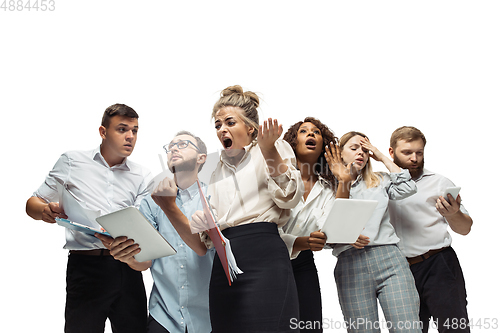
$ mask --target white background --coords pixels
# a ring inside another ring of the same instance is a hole
[[[498,288],[495,273],[498,252],[495,239],[499,233],[497,207],[498,126],[500,61],[500,4],[496,1],[179,1],[69,1],[55,0],[55,11],[0,11],[0,107],[3,123],[2,150],[3,256],[1,293],[0,332],[61,332],[64,324],[66,251],[62,249],[64,242],[64,228],[33,220],[25,214],[25,203],[63,152],[76,149],[93,149],[99,145],[98,127],[104,108],[115,103],[126,103],[140,114],[139,140],[131,159],[149,167],[155,174],[161,171],[158,155],[177,130],[187,129],[202,137],[212,152],[220,147],[209,115],[221,89],[237,83],[262,97],[261,118],[278,118],[285,128],[307,116],[315,116],[330,126],[339,137],[350,129],[364,132],[381,151],[387,153],[390,134],[401,125],[414,125],[427,136],[426,167],[443,174],[462,187],[463,202],[475,221],[471,233],[465,237],[454,235],[454,247],[460,259],[466,277],[470,317],[475,321],[498,318]],[[330,322],[342,321],[333,275],[336,259],[326,250],[316,256],[322,287],[324,317]],[[151,284],[150,273],[144,272],[148,290]]]

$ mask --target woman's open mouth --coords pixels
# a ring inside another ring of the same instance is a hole
[[[314,150],[316,147],[316,140],[312,138],[309,139],[305,142],[306,148]]]
[[[223,138],[222,142],[225,149],[227,149],[231,148],[233,143],[231,139],[229,138]]]

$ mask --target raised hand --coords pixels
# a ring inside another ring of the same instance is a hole
[[[277,123],[279,122],[275,119],[270,118],[266,121],[264,121],[263,125],[260,125],[259,132],[257,137],[257,141],[261,151],[270,172],[270,177],[276,177],[286,172],[288,167],[284,162],[277,149],[275,145],[276,140],[280,137],[283,131],[283,126]]]
[[[351,163],[348,167],[345,166],[341,156],[340,148],[331,141],[330,144],[325,146],[325,157],[328,164],[329,168],[332,172],[339,182],[350,183],[352,180],[352,174],[353,172]]]
[[[274,148],[274,144],[281,135],[283,133],[283,129],[282,125],[278,123],[277,119],[270,118],[262,123],[264,124],[259,126],[259,132],[257,137],[257,141],[262,151],[268,151]]]
[[[175,205],[175,201],[177,194],[177,186],[174,180],[167,177],[161,181],[155,189],[152,194],[152,198],[158,206],[162,207],[164,205]]]

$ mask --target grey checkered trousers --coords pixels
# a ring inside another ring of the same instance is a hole
[[[334,274],[337,286],[339,300],[348,332],[380,332],[380,328],[387,329],[391,332],[403,332],[408,333],[421,332],[421,324],[419,320],[419,297],[408,262],[396,245],[380,245],[378,246],[368,246],[361,250],[353,248],[347,250],[340,254],[336,265]],[[385,322],[380,322],[378,314],[377,299],[380,304],[384,314]]]

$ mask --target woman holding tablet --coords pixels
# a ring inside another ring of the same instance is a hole
[[[358,132],[350,132],[341,137],[339,144],[341,155],[345,164],[352,164],[352,182],[350,190],[350,198],[376,200],[380,202],[357,242],[351,245],[343,244],[336,244],[332,253],[338,258],[334,274],[340,303],[346,322],[355,324],[348,326],[348,332],[368,332],[379,331],[380,325],[378,314],[377,298],[382,308],[390,332],[421,332],[419,320],[419,298],[408,263],[397,246],[399,240],[389,220],[388,204],[390,200],[404,199],[417,192],[416,186],[407,170],[402,170],[370,143],[366,135]],[[372,172],[371,159],[382,162],[391,174]]]
[[[291,126],[284,136],[284,140],[288,142],[294,151],[297,161],[297,167],[300,171],[305,190],[304,194],[297,206],[291,210],[291,215],[289,220],[283,228],[282,238],[289,249],[299,299],[300,319],[299,317],[300,327],[308,327],[300,332],[322,332],[322,315],[321,296],[318,276],[312,251],[318,251],[324,248],[326,240],[325,234],[319,231],[332,207],[335,197],[334,190],[339,190],[337,197],[349,198],[349,191],[344,182],[351,182],[349,172],[340,172],[346,169],[341,162],[340,155],[335,150],[338,139],[328,127],[316,118],[308,117]],[[324,146],[332,142],[333,153]]]
[[[303,186],[299,172],[295,167],[295,156],[289,144],[279,138],[283,130],[276,120],[270,119],[259,127],[258,111],[259,99],[253,92],[245,91],[239,86],[232,86],[223,90],[220,99],[215,103],[212,114],[217,135],[224,148],[220,160],[211,178],[208,194],[222,233],[231,241],[230,245],[238,266],[243,272],[229,285],[219,258],[214,258],[209,293],[210,315],[213,333],[228,332],[299,332],[289,326],[291,321],[299,316],[297,292],[287,249],[278,232],[278,228],[288,221],[290,209],[296,206],[303,194]],[[202,256],[208,247],[214,246],[204,232],[201,238],[196,234],[190,234],[189,223],[181,219],[172,219],[167,215],[187,244]],[[193,215],[193,224],[203,223],[204,217],[201,213]]]

